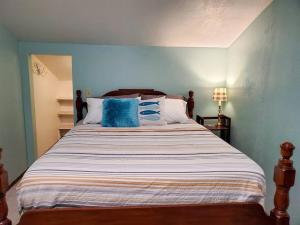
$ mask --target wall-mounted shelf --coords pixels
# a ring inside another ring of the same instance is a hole
[[[73,110],[73,99],[72,97],[60,96],[56,98],[59,106],[59,110],[57,114],[59,118],[60,121],[59,130],[60,137],[63,137],[68,131],[74,127],[73,120],[74,113]]]
[[[61,124],[59,128],[59,133],[62,138],[69,130],[70,130],[75,126],[72,124]]]
[[[73,102],[73,99],[72,98],[64,97],[61,97],[57,98],[57,101],[60,102]]]
[[[59,111],[58,114],[58,116],[72,116],[75,114],[71,111]]]
[[[59,128],[59,130],[69,130],[73,128],[75,126],[72,124],[61,124]]]

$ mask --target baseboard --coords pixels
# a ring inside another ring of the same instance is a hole
[[[8,191],[22,178],[27,169],[19,175],[12,183],[11,181],[11,185],[10,183],[7,190]]]

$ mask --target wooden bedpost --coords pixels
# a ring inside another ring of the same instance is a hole
[[[275,221],[275,225],[289,225],[289,220],[290,218],[287,209],[289,205],[289,192],[290,188],[294,185],[295,177],[296,172],[293,166],[293,161],[290,159],[293,154],[294,146],[292,143],[286,142],[281,145],[281,153],[282,159],[280,159],[274,169],[274,181],[276,184],[276,190],[274,200],[275,208],[271,212],[271,216]]]
[[[1,162],[0,165],[0,225],[11,225],[11,221],[7,218],[8,212],[8,208],[6,200],[6,192],[8,188],[8,177],[7,172],[4,168],[3,164]],[[2,150],[0,147],[0,161],[2,157]]]
[[[77,118],[77,122],[78,122],[83,119],[83,101],[81,96],[82,94],[81,90],[76,90],[76,97],[77,95],[76,102]]]
[[[76,96],[77,94],[76,103],[77,118],[77,122],[78,122],[83,119],[83,108],[87,108],[86,102],[83,102],[82,98],[82,94],[81,90],[76,90]]]
[[[194,102],[194,92],[190,90],[189,93],[189,97],[187,101],[187,104],[188,114],[190,118],[193,118]]]

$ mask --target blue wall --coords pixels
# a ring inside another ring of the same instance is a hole
[[[0,25],[0,110],[0,147],[4,149],[3,158],[4,164],[8,172],[10,182],[17,178],[26,168],[26,152],[25,137],[22,105],[21,92],[21,78],[18,59],[18,46],[17,41],[13,35],[7,31],[4,27]]]
[[[205,115],[216,114],[217,106],[211,99],[212,91],[215,86],[224,86],[227,69],[227,50],[214,48],[174,48],[152,47],[108,46],[65,44],[35,43],[19,42],[19,49],[23,83],[23,95],[26,127],[29,162],[33,162],[34,158],[34,140],[32,134],[32,129],[28,65],[28,56],[31,54],[59,54],[72,55],[73,59],[73,89],[90,89],[93,96],[98,96],[110,90],[121,88],[154,88],[172,94],[186,95],[189,90],[195,90],[196,111]]]
[[[239,38],[229,49],[229,64],[228,69],[227,84],[230,88],[229,93],[230,102],[227,104],[226,111],[233,119],[233,130],[232,134],[233,144],[239,149],[247,154],[263,167],[267,180],[267,195],[266,204],[269,211],[273,206],[274,184],[272,180],[273,168],[277,161],[279,156],[279,144],[286,140],[292,141],[297,147],[294,154],[295,168],[300,172],[300,119],[299,115],[300,109],[300,0],[275,0],[254,22]],[[291,205],[290,209],[293,225],[300,225],[299,203],[300,205],[300,177],[298,176],[294,187],[291,192]]]

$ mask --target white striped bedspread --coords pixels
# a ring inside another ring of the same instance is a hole
[[[256,202],[263,205],[265,188],[265,180],[263,171],[257,164],[245,155],[219,138],[202,126],[195,123],[189,124],[176,124],[172,125],[132,128],[104,128],[99,125],[79,125],[66,134],[55,146],[33,164],[25,174],[18,186],[18,201],[21,211],[37,208],[70,207],[97,207],[171,205],[241,202]]]

